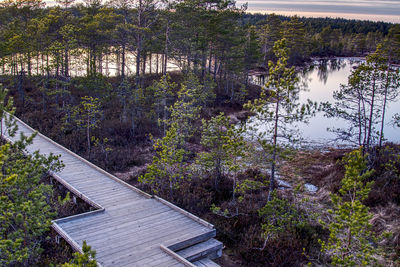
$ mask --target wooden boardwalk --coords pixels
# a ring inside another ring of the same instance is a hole
[[[212,225],[160,198],[149,195],[111,175],[39,133],[28,148],[29,153],[39,150],[43,154],[52,154],[60,155],[65,167],[58,173],[52,173],[53,177],[65,186],[75,195],[86,201],[97,209],[93,211],[53,221],[53,227],[75,250],[80,251],[84,240],[96,251],[96,258],[100,266],[219,266],[210,260],[221,256],[222,243],[213,238],[217,233]],[[8,139],[12,142],[18,138],[21,132],[29,136],[35,131],[17,118],[19,130],[16,136]]]

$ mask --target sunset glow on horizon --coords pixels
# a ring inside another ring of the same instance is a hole
[[[337,18],[354,19],[376,21],[381,21],[395,23],[400,23],[400,1],[396,0],[339,0],[335,1],[329,0],[320,1],[306,0],[301,1],[297,0],[284,0],[280,1],[274,0],[251,0],[247,1],[239,0],[237,2],[238,7],[248,2],[248,7],[247,12],[252,13],[262,13],[269,14],[273,13],[277,14],[290,16],[297,15],[301,17],[326,17]]]

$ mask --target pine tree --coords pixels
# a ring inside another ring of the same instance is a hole
[[[187,152],[182,147],[184,140],[178,133],[178,126],[176,122],[173,122],[170,126],[163,138],[154,140],[154,144],[153,147],[157,154],[153,158],[152,164],[147,169],[147,173],[139,178],[139,182],[149,185],[154,194],[159,194],[168,193],[172,198],[174,190],[178,189],[183,179],[188,176],[187,172],[188,168],[184,165],[184,157]]]
[[[269,75],[267,83],[262,90],[259,98],[245,105],[247,108],[256,113],[256,117],[265,127],[267,131],[258,134],[257,139],[263,149],[265,156],[271,155],[271,159],[266,159],[271,162],[271,171],[268,200],[272,200],[272,193],[274,189],[277,164],[280,156],[284,156],[285,148],[287,143],[291,143],[296,141],[296,133],[293,124],[294,122],[306,120],[307,115],[312,113],[315,108],[316,103],[310,103],[307,105],[300,106],[298,99],[300,89],[294,67],[288,68],[289,50],[286,45],[286,39],[281,39],[274,44],[274,51],[278,59],[277,63],[269,62]],[[271,138],[273,143],[268,142]],[[285,138],[286,144],[284,142]]]
[[[13,105],[13,99],[10,95],[8,98],[8,90],[5,88],[0,83],[0,138],[3,139],[3,135],[4,135],[6,131],[9,136],[12,136],[16,131],[15,121],[13,120],[13,116],[15,112],[15,109]]]
[[[239,210],[237,194],[238,192],[238,175],[245,168],[246,164],[244,159],[248,156],[248,144],[244,138],[244,134],[246,130],[245,127],[237,127],[234,125],[229,125],[229,122],[223,113],[211,120],[207,129],[202,133],[207,135],[202,138],[202,142],[210,147],[211,149],[210,153],[203,154],[200,158],[200,160],[204,159],[203,164],[210,164],[214,166],[218,172],[217,168],[225,169],[228,177],[232,180],[232,199],[230,203],[230,210],[221,211],[220,207],[213,205],[211,209],[216,214],[226,217],[233,217],[239,215]],[[217,136],[213,137],[209,135],[215,132]],[[222,138],[218,141],[218,135]],[[211,147],[214,143],[217,147]]]
[[[373,173],[373,170],[367,170],[367,164],[366,159],[361,148],[348,154],[343,161],[345,164],[345,175],[341,182],[342,186],[338,193],[331,196],[333,207],[328,211],[331,216],[330,223],[320,222],[327,226],[330,232],[329,238],[327,242],[320,240],[321,246],[321,251],[328,254],[332,258],[332,263],[336,266],[370,266],[373,262],[373,254],[378,251],[374,244],[375,237],[374,237],[371,229],[372,225],[368,221],[373,217],[369,212],[369,208],[362,203],[367,198],[373,184],[373,182],[367,182]]]
[[[162,133],[165,134],[167,130],[167,122],[169,118],[169,109],[173,103],[174,92],[177,88],[177,84],[171,81],[171,77],[166,73],[159,81],[155,81],[152,85],[145,89],[153,92],[154,96],[154,106],[158,118],[158,122],[162,129]]]
[[[39,256],[43,250],[40,246],[41,241],[45,238],[45,234],[50,228],[52,220],[56,214],[50,205],[50,198],[52,194],[52,186],[42,183],[42,179],[46,176],[49,171],[59,171],[62,166],[55,155],[44,156],[36,152],[32,154],[28,154],[25,149],[32,141],[36,134],[29,137],[21,136],[21,138],[13,144],[8,143],[0,147],[0,256],[0,265],[4,266],[37,265]]]
[[[393,116],[393,121],[395,126],[400,127],[400,114],[398,113]]]
[[[95,251],[90,248],[92,247],[87,245],[86,241],[83,241],[83,244],[82,249],[83,253],[75,252],[73,255],[73,259],[71,259],[68,263],[64,263],[61,267],[96,267],[97,263],[95,259],[96,253]]]
[[[103,113],[101,109],[101,104],[99,99],[89,96],[85,96],[81,98],[80,105],[72,108],[72,113],[71,117],[66,116],[64,119],[64,123],[67,125],[72,124],[77,125],[78,129],[82,129],[86,131],[86,136],[88,156],[90,157],[91,151],[91,142],[92,140],[91,131],[99,127],[100,119]]]
[[[218,185],[223,176],[224,173],[227,169],[226,163],[229,157],[226,148],[226,144],[229,137],[228,134],[228,129],[235,126],[230,125],[229,120],[222,112],[220,114],[212,118],[208,121],[204,120],[202,122],[202,127],[201,144],[208,150],[199,155],[198,161],[200,165],[207,169],[213,169],[215,178],[214,181],[214,186],[217,191],[218,189]]]

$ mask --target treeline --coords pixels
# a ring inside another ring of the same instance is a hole
[[[320,18],[300,17],[299,20],[309,27],[314,33],[319,32],[326,27],[330,27],[336,29],[340,29],[344,34],[359,33],[368,34],[368,32],[374,32],[378,31],[386,35],[393,24],[381,21],[377,22],[361,20],[352,20],[341,18]],[[270,15],[266,14],[256,13],[247,13],[243,15],[246,23],[254,25],[262,21],[265,21]],[[290,20],[290,17],[281,15],[276,15],[281,21],[285,21]]]
[[[271,58],[273,43],[283,37],[286,27],[292,24],[297,31],[295,35],[297,43],[292,50],[291,63],[298,64],[309,59],[309,57],[344,56],[363,56],[375,50],[377,46],[388,34],[393,25],[389,23],[339,19],[321,18],[301,18],[280,16],[274,14],[268,15],[254,14],[256,15],[246,14],[245,17],[246,22],[253,25],[257,25],[261,42],[264,46],[263,52],[266,57],[265,61]]]
[[[235,7],[233,1],[183,1],[165,4],[161,1],[113,1],[104,5],[97,1],[88,1],[84,4],[72,5],[72,1],[59,2],[60,6],[43,9],[42,1],[9,1],[2,4],[1,13],[1,62],[3,73],[16,75],[23,70],[29,75],[37,74],[51,76],[71,76],[71,68],[84,68],[85,75],[108,74],[109,64],[114,64],[115,74],[123,78],[127,75],[137,76],[137,84],[145,72],[167,73],[167,63],[173,61],[183,71],[191,69],[205,77],[207,72],[226,81],[240,79],[244,69],[248,68],[246,59],[252,54],[246,41],[247,29],[239,26],[239,19],[243,11]],[[74,67],[71,58],[79,59]]]
[[[138,84],[143,74],[152,72],[165,74],[168,70],[168,63],[174,63],[183,71],[192,70],[203,78],[208,74],[223,81],[226,90],[233,90],[232,80],[246,86],[248,70],[261,65],[267,65],[269,59],[273,59],[272,47],[275,41],[285,37],[291,50],[289,63],[296,64],[306,61],[312,56],[362,55],[375,50],[376,46],[388,34],[391,24],[333,19],[309,19],[294,17],[290,18],[274,15],[251,15],[245,13],[245,8],[236,6],[235,1],[229,0],[208,1],[200,0],[163,1],[155,0],[130,1],[126,0],[113,0],[104,4],[98,0],[90,0],[77,4],[72,0],[58,0],[58,6],[45,8],[42,0],[26,0],[18,1],[10,0],[2,2],[0,10],[0,62],[2,73],[14,75],[20,74],[68,77],[72,75],[114,74],[123,78],[127,75],[135,76]],[[72,73],[71,68],[80,70]]]

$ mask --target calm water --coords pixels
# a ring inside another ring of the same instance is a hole
[[[86,51],[77,49],[79,50],[71,51],[69,58],[69,65],[70,75],[74,77],[81,77],[87,75],[87,60],[88,56]],[[113,77],[117,76],[117,59],[115,53],[111,53],[111,54],[103,56],[102,64],[96,63],[97,71],[108,77]],[[41,55],[32,57],[31,62],[32,70],[31,68],[32,75],[44,75],[46,74],[45,70],[47,65],[45,60],[46,56],[41,57]],[[161,55],[152,54],[151,59],[147,56],[145,73],[155,73],[157,69],[161,73],[162,58]],[[134,54],[126,51],[125,67],[126,69],[126,75],[135,75],[136,71],[136,58]],[[180,70],[181,64],[182,63],[170,58],[167,63],[167,72]],[[11,74],[11,64],[5,64],[4,69],[0,67],[0,75],[5,74]],[[49,56],[49,64],[55,64],[53,57]],[[24,63],[23,69],[27,72],[28,65]],[[55,71],[53,67],[52,74],[55,75]],[[18,66],[18,71],[20,71],[21,65]],[[157,61],[158,63],[158,69],[157,66]]]
[[[347,84],[348,78],[354,66],[359,65],[363,60],[359,58],[340,58],[332,60],[317,61],[301,75],[301,81],[306,84],[307,90],[300,92],[300,102],[305,103],[308,99],[319,102],[334,102],[333,96],[333,92],[338,90],[341,84]],[[334,118],[325,118],[323,112],[319,112],[316,116],[310,119],[308,124],[303,123],[299,123],[298,126],[301,135],[306,141],[316,145],[329,145],[340,144],[340,142],[335,141],[336,135],[326,129],[331,128],[346,128],[346,121]],[[386,139],[393,142],[400,143],[400,129],[395,127],[390,124],[391,119],[395,113],[400,113],[400,101],[389,103],[385,119],[386,123],[384,131]]]

